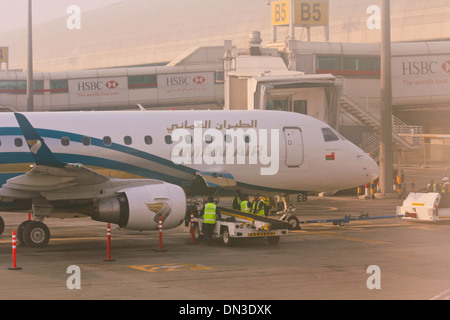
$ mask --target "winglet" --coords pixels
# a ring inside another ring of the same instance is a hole
[[[59,161],[50,150],[44,141],[41,137],[33,127],[28,120],[23,114],[18,113],[14,113],[23,134],[33,156],[35,160],[36,165],[41,165],[53,167],[63,168],[66,164]]]

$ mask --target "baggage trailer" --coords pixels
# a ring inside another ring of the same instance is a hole
[[[450,209],[447,198],[438,193],[410,193],[404,201],[402,206],[397,206],[397,214],[405,216],[402,219],[416,221],[450,221]]]
[[[291,226],[291,229],[297,230],[301,230],[301,224],[308,224],[329,223],[333,223],[333,225],[337,225],[342,226],[353,221],[361,221],[374,220],[385,219],[402,218],[404,215],[396,215],[378,216],[370,217],[367,213],[363,213],[358,216],[346,215],[342,218],[319,219],[313,220],[301,220],[297,217],[289,214],[288,215],[284,215],[281,219],[289,222]]]
[[[213,233],[213,238],[221,238],[225,245],[232,245],[237,239],[252,238],[266,238],[269,244],[274,245],[278,244],[281,236],[287,235],[290,227],[289,223],[280,220],[243,212],[227,208],[217,207],[217,209],[222,219],[217,221]],[[203,234],[202,233],[203,219],[200,217],[194,217],[194,238],[197,240],[201,238]]]

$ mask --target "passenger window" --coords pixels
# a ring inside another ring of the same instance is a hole
[[[167,135],[166,134],[165,139],[166,144],[170,144],[169,145],[173,143],[172,138],[172,136],[171,135]]]
[[[206,135],[205,137],[205,141],[207,144],[211,144],[213,142],[214,138],[210,135]]]
[[[144,140],[145,144],[150,145],[152,144],[152,137],[147,135],[147,136],[144,137]]]
[[[82,137],[82,142],[84,146],[89,146],[91,143],[91,139],[89,137],[85,136]]]
[[[103,142],[105,146],[111,146],[112,142],[111,138],[109,136],[105,136],[103,139]]]
[[[190,135],[186,135],[185,138],[185,142],[188,144],[192,144],[193,142],[193,137]]]
[[[325,142],[338,141],[339,141],[339,138],[334,132],[331,128],[322,128],[322,131]]]
[[[23,140],[20,138],[16,138],[14,141],[16,147],[22,147],[23,145]]]
[[[132,143],[132,138],[129,136],[125,136],[124,139],[124,143],[127,145],[131,145]]]
[[[70,142],[70,139],[67,137],[62,137],[61,140],[61,144],[64,146],[69,146]]]

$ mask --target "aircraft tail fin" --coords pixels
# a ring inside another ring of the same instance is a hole
[[[45,166],[61,168],[67,165],[66,163],[60,162],[50,150],[47,145],[42,138],[23,114],[18,113],[14,113],[23,134],[33,156],[35,161],[36,165],[41,165]]]

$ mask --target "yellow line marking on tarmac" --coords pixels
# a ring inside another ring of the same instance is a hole
[[[295,232],[298,233],[302,232],[306,235],[315,235],[320,236],[337,239],[350,241],[367,243],[376,244],[380,244],[384,245],[391,244],[390,242],[374,240],[370,240],[366,239],[351,237],[338,235],[336,232],[328,231],[316,231],[318,232],[305,231],[301,230],[303,231],[299,231]]]
[[[142,271],[153,273],[160,272],[170,272],[189,271],[210,270],[213,268],[202,265],[194,264],[163,264],[165,265],[159,264],[152,264],[152,265],[130,266],[129,267],[137,270]]]

